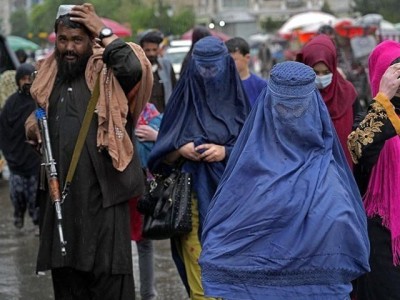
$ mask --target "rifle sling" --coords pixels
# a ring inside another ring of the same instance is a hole
[[[100,76],[98,76],[90,99],[86,110],[85,114],[74,149],[70,165],[68,171],[64,187],[62,194],[63,194],[63,201],[68,193],[68,190],[74,175],[86,138],[90,125],[96,105],[99,97],[99,86]]]

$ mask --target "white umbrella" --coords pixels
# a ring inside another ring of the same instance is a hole
[[[396,25],[386,20],[382,20],[380,24],[380,28],[384,31],[390,31],[394,33],[398,32],[397,31],[396,27],[394,26]]]
[[[337,21],[336,17],[330,14],[325,13],[321,12],[307,12],[303,13],[300,13],[293,16],[286,21],[278,31],[278,33],[282,35],[286,35],[292,33],[295,29],[300,29],[311,26],[332,25]]]
[[[376,26],[378,29],[377,35],[378,34],[384,37],[384,39],[388,38],[392,39],[399,40],[400,36],[399,37],[400,34],[398,30],[394,24],[384,19],[381,15],[377,14],[367,14],[357,19],[356,24],[359,24],[363,26]]]

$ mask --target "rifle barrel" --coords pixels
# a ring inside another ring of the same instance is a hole
[[[64,239],[62,224],[61,194],[55,159],[53,158],[46,114],[45,110],[39,107],[36,111],[36,115],[39,125],[42,138],[42,142],[43,156],[45,161],[44,164],[46,171],[49,189],[50,198],[55,207],[56,217],[56,222],[59,235],[61,251],[62,256],[65,256],[67,253],[65,247],[67,243]]]

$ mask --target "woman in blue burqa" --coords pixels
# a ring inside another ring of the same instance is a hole
[[[167,105],[160,128],[157,140],[150,155],[149,168],[153,173],[157,173],[164,169],[166,164],[170,164],[183,157],[185,161],[183,170],[192,173],[193,190],[192,217],[193,229],[191,233],[172,241],[173,256],[178,269],[192,300],[197,299],[205,299],[200,277],[200,269],[198,262],[201,249],[199,239],[202,225],[210,202],[215,192],[225,168],[233,146],[246,119],[249,114],[250,106],[242,86],[235,64],[223,42],[214,37],[205,37],[195,44],[188,67],[184,71]]]
[[[285,62],[275,66],[272,71],[268,87],[259,96],[257,105],[252,111],[236,143],[220,184],[210,206],[204,223],[202,235],[202,251],[200,259],[203,284],[206,296],[220,297],[224,299],[244,299],[275,300],[283,299],[310,300],[348,299],[352,288],[351,281],[369,270],[369,245],[366,218],[359,193],[323,100],[315,85],[315,73],[309,66],[295,62]]]

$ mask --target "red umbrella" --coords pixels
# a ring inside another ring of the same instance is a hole
[[[128,37],[132,35],[132,33],[130,29],[117,22],[110,19],[105,18],[101,18],[102,21],[105,26],[111,28],[116,35],[120,37]],[[55,32],[52,32],[48,37],[48,41],[53,42],[55,41],[56,37],[56,36]]]
[[[132,33],[130,29],[117,22],[110,19],[104,18],[102,18],[102,23],[103,21],[104,25],[112,29],[115,34],[120,37],[128,37],[132,35]]]
[[[351,38],[349,39],[359,36],[364,36],[370,34],[374,34],[378,27],[374,26],[368,26],[356,25],[354,21],[350,19],[344,19],[335,23],[334,27],[337,34],[344,37]]]
[[[229,40],[231,37],[226,34],[222,33],[223,32],[213,30],[209,30],[213,36],[220,38],[223,41]],[[193,29],[191,29],[183,34],[182,33],[181,39],[186,40],[190,40],[192,39]]]

